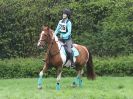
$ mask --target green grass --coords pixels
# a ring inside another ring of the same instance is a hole
[[[73,88],[70,86],[73,80],[73,78],[62,78],[61,83],[61,89],[62,90],[58,91],[55,90],[56,80],[55,78],[46,78],[44,79],[43,88],[42,90],[38,90],[37,87],[37,79],[32,79],[28,78],[24,79],[6,79],[0,80],[0,99],[133,99],[133,77],[98,77],[96,80],[92,81],[85,78],[83,78],[83,85],[84,86],[80,87]]]

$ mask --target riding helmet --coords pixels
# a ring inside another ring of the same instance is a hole
[[[63,12],[63,14],[67,14],[68,18],[72,17],[71,16],[71,14],[72,14],[70,9],[64,9]]]

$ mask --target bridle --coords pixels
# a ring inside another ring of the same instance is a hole
[[[48,56],[50,56],[51,57],[56,55],[59,54],[61,49],[63,45],[61,45],[61,46],[58,52],[57,52],[53,54],[50,53],[51,48],[52,49],[55,38],[51,40],[53,41],[50,42],[50,46],[48,52],[47,50]],[[51,38],[50,33],[50,28],[48,31],[48,35],[46,35],[49,40]],[[44,39],[40,40],[39,41],[39,42],[44,41],[46,44],[46,40]],[[58,42],[60,41],[56,41],[54,42]]]

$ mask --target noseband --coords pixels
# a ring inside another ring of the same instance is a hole
[[[48,30],[48,35],[46,35],[49,40],[50,38],[53,40],[50,42],[50,46],[48,51],[47,52],[49,56],[54,56],[58,54],[59,54],[59,53],[61,49],[62,45],[61,46],[58,52],[54,54],[51,54],[50,51],[52,49],[53,43],[55,39],[53,39],[51,38],[50,33],[50,30]],[[39,41],[39,42],[44,41],[46,44],[46,40],[44,39],[40,40]],[[56,42],[58,42],[57,40]]]

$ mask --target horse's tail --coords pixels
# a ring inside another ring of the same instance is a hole
[[[89,55],[89,60],[88,58],[86,69],[87,67],[87,76],[88,80],[89,78],[93,80],[96,78],[96,73],[95,75],[94,67],[92,59],[92,56],[90,52],[89,51],[88,49]]]

